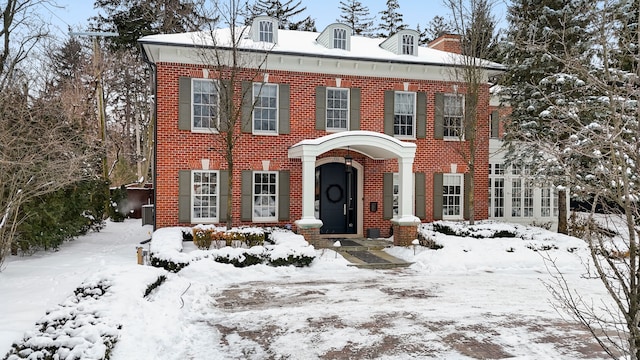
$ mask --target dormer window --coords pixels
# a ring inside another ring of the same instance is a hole
[[[259,41],[273,43],[273,22],[269,20],[262,20],[264,21],[259,21]]]
[[[402,37],[402,54],[405,55],[415,55],[415,38],[413,35],[409,34],[403,34]]]
[[[333,33],[333,38],[334,48],[346,50],[347,48],[347,33],[346,29],[342,28],[334,28]]]
[[[262,42],[266,43],[277,44],[278,40],[278,33],[277,20],[271,17],[262,15],[264,16],[258,16],[253,20],[251,30],[251,39],[256,42]]]
[[[329,49],[339,49],[349,51],[351,50],[350,45],[350,41],[352,30],[348,25],[339,23],[333,23],[326,27],[316,39],[319,44]]]

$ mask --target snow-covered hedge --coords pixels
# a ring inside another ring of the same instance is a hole
[[[262,263],[274,266],[283,266],[292,265],[300,267],[309,265],[315,257],[315,249],[301,235],[297,235],[288,230],[280,229],[272,229],[269,237],[273,244],[266,244],[262,246],[253,246],[249,248],[235,248],[228,246],[219,249],[203,250],[196,250],[189,252],[183,252],[183,233],[192,231],[184,228],[173,227],[159,229],[153,234],[150,249],[151,265],[161,267],[173,272],[177,272],[192,262],[204,259],[210,259],[219,262],[232,264],[237,267],[243,267]],[[233,228],[228,232],[254,234],[264,232],[262,228]],[[215,228],[216,231],[225,231],[224,228]],[[208,229],[200,225],[197,229]]]
[[[74,295],[68,298],[54,310],[47,313],[36,325],[36,330],[27,332],[21,341],[14,344],[12,349],[4,359],[8,360],[27,359],[107,359],[117,340],[120,326],[102,317],[95,309],[94,304],[98,302],[102,296],[109,291],[110,283],[104,279],[95,283],[86,283],[74,291]]]

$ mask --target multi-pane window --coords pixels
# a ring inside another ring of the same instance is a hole
[[[278,110],[277,106],[278,102],[278,88],[277,84],[253,83],[253,89],[254,106],[253,111],[253,131],[261,133],[277,133],[277,122]]]
[[[274,36],[273,29],[273,22],[269,21],[260,21],[259,24],[259,40],[263,42],[266,42],[273,43],[273,34]]]
[[[443,174],[443,218],[460,218],[462,214],[463,194],[463,178],[461,174]]]
[[[489,164],[490,186],[489,191],[490,215],[494,217],[504,217],[505,207],[505,180],[504,176],[505,170],[504,164],[496,163],[493,164]]]
[[[446,138],[460,138],[463,134],[464,99],[463,95],[451,94],[444,94],[443,125],[443,136]]]
[[[496,217],[504,217],[504,178],[494,178],[492,184],[492,193],[491,200],[493,216]]]
[[[519,179],[512,179],[512,199],[511,203],[512,207],[512,217],[518,217],[522,216],[522,179],[518,178]]]
[[[219,179],[217,171],[192,171],[192,189],[191,193],[192,199],[192,217],[193,221],[217,221],[218,217],[218,199]]]
[[[413,35],[405,34],[402,37],[402,54],[405,55],[414,55],[415,49],[415,38]]]
[[[541,188],[541,216],[544,217],[550,217],[551,215],[551,204],[552,206],[551,197],[551,188],[547,186]]]
[[[394,103],[394,135],[399,136],[414,137],[415,116],[416,104],[416,94],[412,92],[395,92]]]
[[[393,215],[394,217],[398,215],[399,211],[399,176],[396,172],[393,176]]]
[[[192,127],[194,129],[218,129],[218,109],[219,105],[218,86],[214,80],[204,79],[192,79],[192,104],[193,108]]]
[[[523,203],[524,217],[534,217],[534,210],[533,206],[534,202],[534,192],[533,183],[529,180],[525,180],[524,182],[523,199]]]
[[[349,90],[340,88],[327,88],[326,124],[327,130],[346,130],[348,125],[349,107]]]
[[[347,46],[347,32],[345,29],[337,28],[333,30],[334,48],[346,50]]]
[[[253,173],[253,220],[272,221],[277,220],[277,172],[263,171],[265,172],[259,171]]]

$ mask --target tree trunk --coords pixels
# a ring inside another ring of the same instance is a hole
[[[558,193],[558,233],[564,234],[568,234],[567,210],[566,190],[559,190]]]

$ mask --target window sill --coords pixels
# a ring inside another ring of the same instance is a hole
[[[194,128],[196,129],[191,129],[192,134],[193,133],[202,134],[217,134],[219,133],[218,130],[211,128]]]
[[[252,135],[261,136],[276,136],[281,135],[277,132],[258,132],[254,131],[253,130]]]

